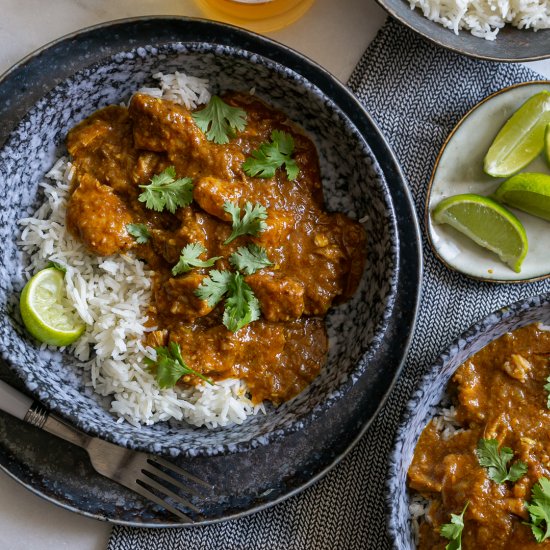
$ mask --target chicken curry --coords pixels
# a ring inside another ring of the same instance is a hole
[[[364,269],[366,236],[361,225],[341,213],[328,213],[323,207],[323,193],[316,148],[312,141],[280,111],[274,109],[250,94],[228,93],[222,101],[245,112],[247,126],[232,133],[226,143],[215,143],[197,124],[192,112],[176,103],[137,92],[127,106],[110,106],[96,112],[70,131],[67,144],[76,172],[67,211],[67,227],[92,253],[102,256],[132,252],[153,271],[152,296],[148,312],[150,325],[156,329],[147,334],[146,343],[154,347],[176,342],[186,363],[198,373],[214,381],[232,377],[246,381],[254,403],[269,400],[276,404],[294,397],[316,377],[325,360],[328,345],[323,318],[331,306],[352,297]],[[259,269],[238,274],[240,293],[252,296],[261,314],[234,330],[228,330],[222,300],[215,304],[204,292],[206,283],[226,275],[235,271],[233,255],[260,251],[266,260]],[[292,161],[298,169],[294,179],[280,167],[270,177],[250,176],[242,167],[276,132],[293,141]],[[142,196],[145,187],[156,177],[170,173],[189,182],[190,204],[167,210],[152,209]],[[265,213],[253,233],[232,235],[232,219],[253,206]],[[175,273],[183,250],[196,250],[195,267]],[[186,374],[178,383],[195,384],[200,378]],[[128,228],[141,227],[145,238],[136,238]]]
[[[461,540],[463,549],[541,550],[550,547],[550,539],[537,541],[529,524],[530,517],[528,504],[532,499],[534,486],[544,480],[550,480],[550,416],[548,382],[550,378],[550,332],[542,330],[535,324],[504,335],[481,350],[462,365],[453,376],[448,391],[456,406],[456,421],[460,428],[447,438],[432,419],[419,439],[408,475],[409,487],[431,501],[427,520],[420,525],[420,549],[444,549],[450,543],[442,535],[442,526],[450,522],[451,514],[460,515],[465,508]],[[543,532],[546,528],[543,521],[541,528]]]

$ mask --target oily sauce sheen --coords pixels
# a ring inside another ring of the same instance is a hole
[[[529,526],[522,524],[529,519],[524,503],[531,500],[531,487],[542,477],[550,478],[550,411],[547,407],[548,392],[543,388],[550,373],[550,332],[539,330],[535,324],[507,334],[491,343],[472,357],[457,370],[448,389],[457,404],[457,421],[464,428],[445,441],[433,422],[426,427],[419,440],[409,472],[409,486],[432,501],[429,515],[433,524],[423,523],[420,529],[420,549],[444,549],[449,542],[439,535],[440,525],[450,522],[451,513],[460,514],[466,502],[470,502],[464,516],[465,524],[462,537],[462,549],[542,550],[550,548],[550,541],[537,544]],[[488,478],[487,470],[479,465],[474,451],[480,438],[499,440],[499,445],[511,448],[514,453],[513,461],[522,460],[527,466],[529,471],[516,482],[495,483]]]
[[[150,346],[166,345],[170,340],[178,343],[189,367],[215,380],[234,377],[247,381],[254,403],[267,399],[277,404],[296,395],[316,377],[327,355],[327,340],[323,317],[332,305],[351,298],[363,273],[365,254],[364,228],[343,214],[325,212],[318,159],[314,144],[282,113],[247,94],[233,93],[224,96],[226,102],[247,112],[247,126],[225,145],[211,143],[195,123],[189,111],[175,103],[138,93],[134,95],[128,107],[110,106],[93,114],[69,132],[67,146],[77,170],[67,213],[68,228],[93,253],[104,256],[132,251],[154,271],[152,297],[149,309],[150,324],[158,329],[146,336]],[[191,243],[199,243],[207,249],[203,259],[221,255],[214,268],[219,270],[232,269],[227,258],[240,247],[254,242],[264,248],[273,265],[245,278],[261,305],[261,317],[233,334],[222,323],[223,304],[213,308],[194,294],[210,270],[198,268],[173,278],[171,269],[178,261],[182,248]],[[263,142],[268,142],[274,129],[292,134],[295,144],[293,157],[300,169],[296,181],[289,181],[283,168],[277,170],[274,178],[252,178],[243,173],[242,164]],[[178,178],[193,178],[193,203],[173,213],[149,210],[138,198],[152,177],[173,165]],[[266,229],[254,237],[242,235],[227,245],[222,244],[231,233],[231,216],[222,209],[226,200],[244,207],[245,202],[259,203],[267,209]],[[146,224],[152,237],[146,244],[138,245],[125,227],[132,222]],[[194,377],[184,377],[180,383],[196,384]]]

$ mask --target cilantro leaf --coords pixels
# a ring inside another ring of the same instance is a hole
[[[222,257],[212,257],[205,261],[200,260],[199,256],[207,251],[201,243],[190,243],[182,249],[178,263],[172,268],[172,272],[173,276],[190,271],[194,267],[212,267],[216,261]]]
[[[265,249],[255,244],[250,244],[246,247],[239,247],[236,252],[229,257],[229,262],[239,271],[247,275],[251,275],[260,269],[274,264],[269,260]]]
[[[532,503],[526,503],[526,507],[530,515],[530,523],[524,523],[531,527],[534,536],[537,542],[540,543],[550,538],[550,479],[543,477],[532,488]]]
[[[515,482],[527,472],[527,467],[522,461],[518,460],[508,471],[507,465],[514,456],[513,451],[507,447],[502,447],[500,451],[498,449],[498,441],[495,439],[487,439],[481,438],[478,442],[476,453],[479,464],[488,469],[488,477],[493,481],[500,484],[509,481]]]
[[[236,131],[242,131],[246,126],[246,111],[240,108],[230,106],[222,100],[219,96],[213,95],[205,108],[191,114],[197,126],[206,134],[207,139],[218,144],[225,144],[229,142],[229,139],[235,136]]]
[[[230,280],[233,274],[230,271],[224,270],[225,271],[213,270],[209,272],[209,276],[204,279],[200,286],[196,289],[195,294],[201,299],[206,301],[210,307],[214,307],[222,298],[228,289]]]
[[[54,268],[63,273],[66,273],[67,271],[66,267],[61,264],[58,263],[53,261],[49,261],[46,267],[47,268]]]
[[[252,152],[252,157],[249,157],[242,165],[244,172],[248,175],[253,177],[270,178],[274,177],[276,169],[285,165],[287,176],[289,180],[295,180],[298,174],[299,169],[295,161],[291,157],[294,150],[294,141],[292,135],[282,131],[274,130],[271,134],[271,142],[266,143],[262,143],[258,149]]]
[[[547,408],[550,409],[550,375],[547,379],[547,381],[548,383],[544,385],[544,389],[549,393],[547,400]]]
[[[258,203],[254,204],[246,202],[242,219],[241,220],[240,213],[241,210],[239,206],[230,202],[225,202],[223,206],[224,210],[232,216],[232,232],[228,239],[222,244],[227,245],[236,238],[247,234],[255,236],[260,232],[266,229],[266,225],[264,221],[267,217],[267,211],[264,206]]]
[[[175,342],[171,341],[168,347],[160,346],[154,348],[157,354],[156,361],[146,358],[146,362],[148,366],[154,368],[157,382],[161,389],[172,388],[183,375],[190,374],[196,376],[212,385],[212,381],[188,366],[183,359],[179,345]]]
[[[440,531],[441,536],[451,541],[446,546],[446,550],[461,550],[461,537],[464,526],[464,514],[470,502],[467,502],[461,514],[459,515],[451,514],[451,523],[443,524]]]
[[[249,323],[260,318],[260,305],[251,288],[246,283],[242,274],[225,271],[212,270],[209,275],[203,282],[196,291],[196,294],[199,298],[207,300],[208,304],[213,308],[226,294],[225,308],[223,319],[223,323],[227,329],[233,332],[237,331]]]
[[[162,172],[154,176],[149,184],[138,186],[146,190],[139,195],[138,200],[145,203],[147,208],[160,212],[165,208],[173,214],[178,207],[187,207],[192,201],[192,196],[193,186],[191,178],[186,178],[176,179],[176,174],[174,166],[169,166]]]
[[[243,274],[238,273],[234,273],[229,283],[227,291],[228,297],[225,303],[225,309],[223,317],[223,323],[229,331],[235,332],[242,328],[249,323],[260,318],[260,305],[252,290],[244,280]]]
[[[150,235],[148,228],[145,224],[127,224],[126,227],[127,232],[133,237],[138,244],[144,244],[148,242]]]

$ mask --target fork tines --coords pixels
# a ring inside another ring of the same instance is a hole
[[[204,481],[183,469],[157,456],[147,455],[147,464],[141,468],[142,476],[135,480],[139,489],[134,489],[143,496],[163,507],[187,523],[192,523],[193,519],[165,500],[168,498],[176,505],[182,506],[196,513],[201,519],[201,510],[188,499],[175,492],[175,489],[188,494],[200,497],[207,497],[213,487]],[[171,474],[179,475],[194,483],[198,487],[193,487],[189,484],[183,483]],[[160,494],[163,498],[159,498],[156,493]]]

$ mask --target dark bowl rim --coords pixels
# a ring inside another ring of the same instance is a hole
[[[213,523],[245,516],[283,501],[315,483],[325,475],[348,454],[361,438],[383,406],[402,371],[415,328],[420,300],[423,267],[420,229],[411,193],[406,183],[406,179],[392,149],[371,116],[348,88],[328,71],[304,55],[277,41],[231,25],[186,16],[154,15],[118,19],[97,24],[74,31],[54,40],[31,52],[0,75],[0,89],[7,84],[13,85],[18,76],[34,64],[41,55],[61,44],[99,30],[111,29],[119,25],[130,25],[134,23],[168,21],[197,25],[203,28],[224,29],[247,38],[250,42],[246,49],[263,44],[265,51],[259,53],[274,62],[288,66],[284,59],[297,60],[307,71],[298,73],[326,93],[327,88],[340,99],[339,107],[366,142],[386,179],[392,199],[397,199],[400,208],[395,217],[407,223],[407,232],[397,225],[399,245],[403,243],[403,235],[407,235],[404,249],[397,259],[402,266],[407,263],[407,277],[402,272],[397,284],[402,289],[403,300],[407,305],[406,314],[399,321],[407,324],[407,336],[400,339],[399,357],[393,377],[371,417],[361,427],[349,446],[325,467],[314,475],[306,482],[273,501],[229,517],[203,523]],[[65,508],[74,510],[73,507],[57,502],[36,488],[23,483],[1,464],[1,469],[35,493]],[[10,128],[0,130],[0,147],[26,112],[16,114]],[[28,102],[31,106],[60,82],[72,75],[72,71],[61,77],[47,89],[43,89],[37,97],[30,97]],[[82,514],[116,523],[136,526],[135,523],[110,519],[76,510]],[[138,524],[143,527],[173,527],[182,525],[166,524]],[[112,54],[104,54],[93,59],[79,70],[83,69]],[[235,46],[223,39],[210,42],[228,46]],[[180,39],[181,42],[208,42],[204,40]],[[0,120],[4,114],[0,106]],[[138,46],[125,46],[129,50]]]
[[[432,36],[428,33],[418,29],[415,25],[402,15],[389,4],[387,0],[376,0],[377,3],[392,17],[425,39],[436,45],[445,49],[477,60],[498,62],[517,63],[521,63],[544,60],[550,58],[550,53],[544,54],[521,57],[496,56],[480,54],[462,49],[448,44],[444,41],[436,38]],[[441,28],[452,32],[434,21],[430,21],[435,25],[439,25]],[[462,29],[461,32],[469,32],[466,30]],[[480,40],[484,40],[483,38],[475,37]],[[530,28],[525,31],[529,32]],[[545,29],[541,29],[543,32]]]
[[[498,321],[511,318],[520,312],[550,304],[550,292],[548,292],[523,298],[492,311],[472,324],[445,346],[421,377],[415,386],[403,408],[394,436],[394,441],[387,462],[385,488],[386,530],[394,548],[399,550],[394,543],[396,527],[393,523],[394,514],[391,481],[396,477],[396,462],[395,457],[399,455],[401,449],[398,445],[397,437],[408,425],[412,416],[411,402],[418,391],[431,381],[433,370],[438,369],[449,360],[450,350],[458,346],[462,340],[466,340],[481,334],[491,328],[497,321],[491,319],[498,315]]]

